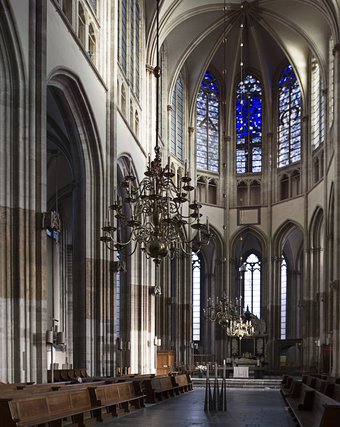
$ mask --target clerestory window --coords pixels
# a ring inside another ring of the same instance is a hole
[[[278,168],[283,167],[296,162],[300,161],[301,157],[301,91],[294,71],[290,63],[284,70],[278,84],[279,97],[278,120]]]
[[[219,105],[219,89],[216,80],[210,72],[206,72],[204,77],[197,97],[196,120],[196,151],[197,169],[213,172],[219,172],[219,118],[220,114]]]
[[[237,85],[236,92],[236,173],[254,173],[261,172],[262,164],[262,87],[260,81],[249,74]]]

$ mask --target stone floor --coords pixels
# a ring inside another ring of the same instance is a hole
[[[227,412],[204,412],[205,389],[202,387],[174,398],[171,398],[157,404],[149,405],[145,408],[97,425],[102,427],[117,426],[150,427],[198,427],[219,426],[242,427],[291,427],[296,426],[287,410],[279,390],[267,389],[227,389]]]

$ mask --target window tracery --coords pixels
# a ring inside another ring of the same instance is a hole
[[[199,256],[195,252],[192,255],[192,310],[193,332],[193,341],[200,341],[200,329],[201,307],[201,264]]]
[[[278,168],[283,167],[296,162],[300,161],[301,157],[301,91],[294,71],[290,63],[284,70],[278,84],[279,95],[278,142]]]
[[[247,268],[244,275],[244,297],[243,306],[245,310],[249,309],[250,312],[259,318],[261,317],[260,309],[261,307],[261,264],[259,258],[252,252],[247,258],[245,262]]]
[[[219,89],[216,80],[210,72],[206,72],[201,84],[201,87],[197,97],[196,118],[196,151],[197,169],[213,172],[219,172],[219,117],[220,113],[219,108]]]
[[[236,92],[236,173],[252,173],[261,172],[262,164],[262,88],[259,80],[249,74],[237,85]]]
[[[286,323],[287,301],[287,263],[285,258],[283,257],[281,260],[281,267],[280,265],[281,272],[280,276],[281,282],[280,290],[281,302],[281,339],[286,339]]]

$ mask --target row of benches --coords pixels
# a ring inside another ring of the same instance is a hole
[[[302,427],[335,427],[339,426],[340,408],[340,385],[333,382],[328,382],[319,378],[308,376],[302,378],[298,378],[290,376],[283,376],[281,392],[289,408],[297,422]]]
[[[68,381],[79,378],[87,378],[89,377],[85,368],[78,368],[74,369],[61,369],[53,370],[53,372],[50,370],[47,371],[47,380],[48,382],[57,382],[62,381],[60,382]],[[53,374],[53,381],[52,380],[52,372]]]
[[[143,384],[144,391],[146,395],[146,403],[155,403],[156,401],[160,401],[171,396],[172,397],[188,391],[192,390],[192,381],[189,375],[185,374],[178,374],[180,375],[172,376],[156,377],[148,379],[144,379]]]
[[[11,391],[5,392],[0,390],[0,414],[3,425],[10,427],[13,426],[33,426],[53,422],[53,426],[62,426],[64,418],[70,418],[72,422],[71,426],[84,426],[88,424],[103,420],[107,415],[111,417],[118,415],[120,409],[129,412],[131,408],[137,409],[144,406],[144,396],[140,390],[138,382],[126,382],[124,383],[104,384],[85,387],[81,386],[71,387],[73,386],[65,387],[57,391],[44,391],[42,388],[39,393],[38,387],[32,388],[33,393],[28,389]]]
[[[108,417],[116,416],[145,406],[144,402],[153,402],[188,391],[192,388],[191,380],[186,374],[174,376],[162,377],[155,377],[145,376],[135,377],[133,381],[126,381],[121,377],[117,383],[106,379],[90,383],[82,384],[67,384],[59,383],[55,385],[47,384],[16,384],[0,385],[0,413],[1,425],[8,427],[15,426],[19,427],[34,426],[49,423],[54,426],[61,427],[67,418],[68,426],[83,426],[101,421]]]

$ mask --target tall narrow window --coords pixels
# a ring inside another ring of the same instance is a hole
[[[260,82],[251,75],[247,75],[238,85],[236,89],[236,169],[237,173],[252,173],[261,172],[262,154],[262,88]]]
[[[67,18],[70,23],[72,24],[72,0],[63,0],[62,4],[62,8],[63,12]]]
[[[92,24],[89,25],[88,44],[88,53],[90,58],[94,63],[95,61],[96,45],[96,41],[95,32]]]
[[[85,30],[86,24],[85,13],[83,7],[79,1],[78,6],[78,36],[84,47],[85,45]]]
[[[121,45],[120,58],[121,56],[121,65],[124,73],[126,74],[127,70],[127,0],[121,0],[121,33],[120,37]]]
[[[192,297],[193,299],[192,304],[193,310],[192,314],[193,318],[193,341],[200,341],[200,333],[201,299],[200,289],[201,285],[201,265],[200,260],[197,254],[193,253],[192,256]]]
[[[329,122],[330,126],[332,125],[334,117],[334,69],[335,59],[333,51],[334,49],[334,42],[333,38],[330,38],[329,41],[328,63],[329,65],[329,74],[328,95],[328,101],[329,109],[328,107]]]
[[[311,89],[311,139],[312,149],[314,150],[324,143],[325,120],[324,109],[324,96],[322,90],[322,82],[320,73],[320,69],[319,65],[315,59],[312,62]]]
[[[116,290],[115,307],[116,311],[115,315],[116,321],[115,327],[116,337],[120,337],[120,324],[121,304],[121,273],[118,271],[116,274]]]
[[[176,156],[179,160],[183,159],[183,100],[183,82],[180,76],[177,80],[173,93],[172,100],[171,123],[171,153]]]
[[[219,108],[219,91],[216,79],[213,76],[210,72],[206,72],[201,85],[197,98],[196,121],[196,149],[197,169],[204,170],[211,172],[219,172],[219,117],[220,113]]]
[[[284,70],[279,81],[279,102],[278,135],[278,167],[282,167],[301,160],[301,93],[298,81],[291,65],[288,65]]]
[[[246,269],[244,277],[244,300],[243,305],[245,310],[248,308],[250,312],[260,318],[260,312],[261,290],[261,266],[260,262],[258,258],[255,254],[250,254],[246,260]]]
[[[281,339],[286,339],[286,324],[287,302],[287,266],[285,258],[282,258],[281,263],[281,317]]]
[[[163,132],[163,95],[162,97],[163,90],[163,86],[164,82],[163,77],[163,72],[160,73],[159,82],[159,95],[158,102],[159,106],[158,111],[159,133],[159,136],[162,140]],[[159,58],[161,70],[165,70],[165,55],[164,48],[163,44],[160,50],[159,57]],[[172,120],[172,115],[171,118]]]
[[[139,35],[140,31],[140,15],[139,2],[140,1],[136,0],[135,9],[135,54],[136,58],[135,71],[135,85],[134,87],[137,98],[139,98],[140,90],[139,80],[140,76],[140,66],[139,61],[140,53],[139,55],[140,41]]]
[[[131,91],[133,91],[137,98],[139,98],[140,92],[140,56],[139,52],[140,48],[140,7],[139,0],[119,0],[119,25],[118,32],[119,36],[118,41],[119,59],[122,70],[128,80]]]
[[[134,89],[134,79],[135,57],[135,22],[136,24],[134,17],[135,2],[134,0],[130,0],[130,35],[129,39],[130,44],[129,61],[130,66],[129,69],[129,78],[132,89]]]

